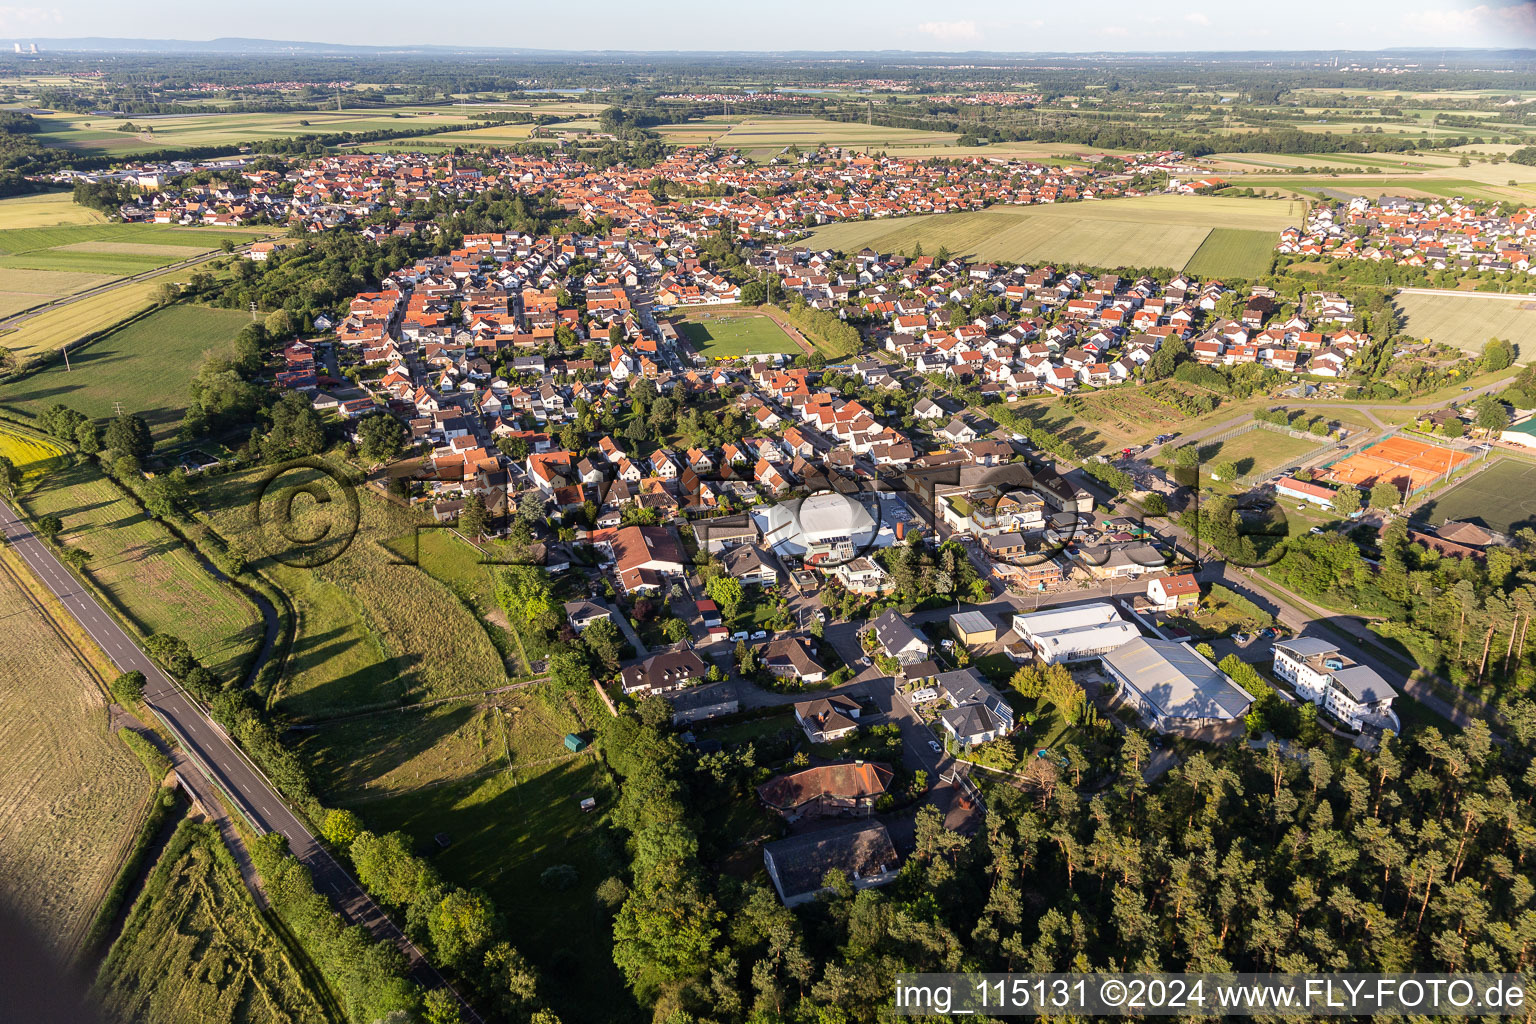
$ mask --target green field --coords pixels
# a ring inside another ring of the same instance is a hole
[[[193,491],[201,512],[222,537],[242,543],[253,563],[288,595],[298,615],[297,634],[276,702],[281,711],[300,719],[333,717],[368,708],[397,705],[408,698],[428,699],[494,688],[507,682],[506,668],[487,627],[449,585],[422,567],[406,564],[386,546],[410,535],[427,520],[364,489],[358,496],[358,518],[353,525],[344,491],[312,469],[285,470],[262,495],[268,470],[258,470],[201,480]],[[327,502],[297,501],[289,535],[340,539],[343,543],[323,547],[324,563],[313,567],[284,565],[276,556],[303,562],[283,538],[280,530],[259,528],[257,519],[268,523],[293,489],[313,484],[324,489]]]
[[[1517,362],[1524,364],[1536,359],[1536,300],[1472,293],[1449,295],[1430,295],[1400,292],[1394,300],[1405,317],[1405,332],[1420,338],[1451,345],[1477,355],[1491,336],[1506,339],[1518,346]]]
[[[1276,469],[1326,444],[1327,438],[1299,439],[1260,427],[1221,442],[1201,445],[1202,471],[1208,475],[1216,463],[1232,460],[1236,463],[1239,474],[1246,477]]]
[[[1259,278],[1268,271],[1273,258],[1276,239],[1272,233],[1245,229],[1214,228],[1186,264],[1184,270],[1201,278],[1234,276],[1249,278]]]
[[[1512,534],[1525,527],[1536,528],[1536,465],[1513,458],[1504,458],[1461,483],[1427,501],[1415,514],[1415,518],[1436,526],[1448,521],[1468,521],[1502,533]]]
[[[213,826],[182,824],[153,871],[100,970],[96,990],[112,1020],[124,1024],[327,1024],[333,1019],[307,985],[304,969],[257,909]]]
[[[554,1006],[564,1020],[623,1020],[628,996],[612,960],[612,928],[593,896],[602,880],[623,870],[621,854],[609,831],[608,813],[617,794],[593,750],[573,754],[562,744],[565,733],[586,731],[569,702],[553,690],[534,687],[495,696],[378,714],[322,727],[305,735],[300,750],[312,764],[327,801],[354,809],[372,831],[402,830],[425,849],[442,833],[449,843],[432,860],[451,883],[485,888],[507,921],[512,942],[542,969]],[[577,883],[563,892],[548,887],[539,878],[546,869],[563,863],[577,869]],[[581,812],[578,802],[589,795],[599,802],[595,812]]]
[[[34,228],[68,224],[106,224],[106,217],[97,211],[74,203],[70,192],[55,192],[0,199],[0,231],[22,228]]]
[[[55,350],[88,335],[114,326],[155,304],[154,294],[161,282],[158,276],[114,287],[104,292],[44,310],[22,321],[12,330],[0,333],[0,343],[19,357],[28,357]]]
[[[104,223],[96,224],[64,224],[42,227],[19,227],[0,231],[0,269],[40,270],[127,276],[155,269],[219,248],[226,239],[238,245],[273,232],[270,228],[207,228],[144,224]]]
[[[184,544],[158,522],[148,517],[90,463],[75,465],[67,463],[44,476],[22,502],[31,516],[56,515],[65,525],[58,538],[67,548],[78,548],[90,553],[85,572],[107,597],[107,602],[144,635],[165,631],[188,641],[198,659],[223,679],[237,678],[263,639],[264,630],[259,611],[235,589],[213,578]]]
[[[1218,222],[1227,230],[1266,235],[1272,245],[1282,227],[1301,223],[1304,211],[1301,202],[1236,198],[1160,196],[1048,205],[997,207],[981,211],[832,224],[814,231],[808,244],[849,252],[868,246],[884,253],[911,251],[920,242],[928,253],[943,248],[983,260],[1059,262],[1102,267],[1165,267],[1180,269],[1190,263]],[[1251,259],[1251,242],[1233,250],[1244,259]],[[1230,275],[1241,271],[1236,268],[1216,271]]]
[[[762,315],[734,316],[695,312],[689,314],[688,319],[678,323],[679,330],[699,354],[710,359],[732,359],[755,354],[784,353],[792,356],[800,354],[799,346],[770,318]]]
[[[242,312],[182,304],[164,307],[101,338],[71,355],[68,371],[61,362],[0,388],[0,405],[35,416],[58,401],[92,418],[111,418],[119,401],[124,411],[138,413],[147,420],[158,443],[173,437],[186,405],[188,386],[205,352],[225,353],[249,315]]]
[[[0,277],[0,318],[45,304],[55,299],[90,289],[115,280],[117,275],[86,272],[71,272],[48,270],[7,269]]]

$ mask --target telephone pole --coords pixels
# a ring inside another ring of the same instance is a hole
[[[67,347],[67,343],[60,347],[66,364],[66,372],[71,372],[71,367],[69,361]]]

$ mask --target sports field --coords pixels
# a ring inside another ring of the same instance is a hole
[[[178,303],[158,310],[101,338],[72,354],[68,371],[61,362],[0,388],[0,406],[13,407],[34,417],[58,401],[90,417],[105,419],[113,415],[119,402],[125,411],[144,415],[158,443],[173,437],[187,402],[188,385],[206,352],[227,353],[237,332],[251,320],[246,312]]]
[[[1325,478],[1333,482],[1368,489],[1379,481],[1385,480],[1400,490],[1413,490],[1471,461],[1473,456],[1466,452],[1440,447],[1398,435],[1368,447],[1330,466]]]
[[[1394,300],[1405,317],[1405,332],[1421,338],[1454,346],[1472,354],[1479,354],[1491,336],[1509,340],[1518,347],[1516,363],[1528,363],[1536,358],[1536,299],[1472,293],[1458,294],[1427,294],[1400,292]]]
[[[712,314],[707,312],[695,312],[676,326],[699,354],[710,359],[730,359],[771,353],[800,354],[800,348],[770,317],[754,314],[745,316]]]
[[[1228,232],[1263,233],[1271,247],[1282,227],[1301,223],[1304,203],[1227,197],[1157,196],[1050,205],[997,207],[981,211],[832,224],[814,231],[809,241],[812,246],[852,251],[868,246],[884,253],[909,252],[920,242],[930,254],[942,248],[986,260],[1043,260],[1101,267],[1163,267],[1182,269],[1191,262],[1217,224]],[[1223,243],[1206,255],[1207,273],[1238,275],[1256,253],[1255,239],[1238,244]]]
[[[0,898],[32,926],[48,949],[65,958],[71,954],[115,872],[124,843],[137,826],[150,786],[142,763],[109,732],[105,699],[86,667],[10,574],[20,559],[8,559],[0,577],[0,705],[0,815],[5,840],[0,843]]]
[[[1503,458],[1422,505],[1416,517],[1436,526],[1448,521],[1467,521],[1501,533],[1512,534],[1525,527],[1536,528],[1536,465],[1513,458]]]

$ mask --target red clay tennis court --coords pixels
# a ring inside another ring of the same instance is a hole
[[[1379,480],[1385,480],[1401,490],[1413,490],[1470,461],[1473,456],[1469,453],[1447,449],[1400,436],[1394,436],[1349,457],[1331,466],[1326,477],[1334,482],[1368,489]]]

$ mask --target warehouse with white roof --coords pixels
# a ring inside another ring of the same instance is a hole
[[[1199,732],[1214,740],[1237,738],[1245,727],[1243,720],[1255,698],[1189,645],[1173,641],[1139,637],[1102,656],[1104,669],[1117,685],[1126,702],[1136,708],[1151,729],[1188,735]]]
[[[1039,660],[1047,664],[1076,662],[1099,657],[1141,635],[1134,625],[1125,620],[1114,606],[1105,602],[1096,602],[1014,615],[1013,623],[1014,633],[1032,649]]]

